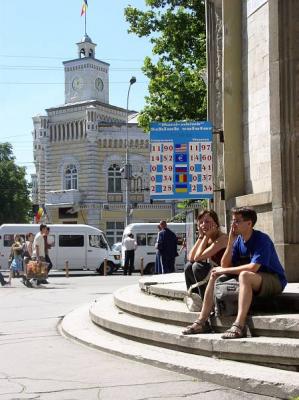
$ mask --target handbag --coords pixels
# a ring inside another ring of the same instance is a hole
[[[210,275],[210,272],[203,280],[196,283],[190,286],[183,300],[187,307],[189,311],[196,312],[202,311],[201,310],[203,301],[201,297],[198,293],[193,293],[192,290],[201,286],[207,283],[209,279]]]

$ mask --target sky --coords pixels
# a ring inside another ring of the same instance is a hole
[[[32,136],[32,116],[40,114],[45,115],[45,108],[64,104],[64,72],[62,62],[77,58],[77,45],[84,34],[84,17],[80,17],[83,0],[1,0],[0,45],[0,142],[11,142],[17,165],[26,166],[27,177],[30,181],[30,174],[35,172],[33,161]],[[130,92],[129,108],[139,111],[144,105],[144,97],[147,93],[148,79],[140,72],[144,57],[151,54],[151,45],[148,38],[139,38],[135,35],[127,33],[129,26],[124,17],[124,8],[129,4],[140,9],[145,9],[144,0],[88,0],[87,21],[87,33],[96,45],[96,58],[110,63],[110,104],[125,108],[130,76],[135,76],[137,80]]]

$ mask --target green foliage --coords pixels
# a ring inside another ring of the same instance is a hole
[[[16,165],[12,150],[12,145],[9,143],[0,143],[0,188],[1,192],[0,201],[0,225],[4,223],[17,223],[28,222],[32,206],[29,197],[29,192],[27,183],[25,177],[25,168]]]
[[[125,16],[130,25],[129,32],[142,37],[149,37],[153,47],[152,51],[154,58],[146,57],[144,61],[143,72],[149,79],[149,94],[146,98],[146,104],[139,117],[139,123],[145,130],[149,130],[149,123],[153,121],[206,120],[206,87],[201,75],[206,66],[205,51],[205,11],[204,2],[200,0],[144,0],[148,8],[145,12],[130,6],[125,9]]]

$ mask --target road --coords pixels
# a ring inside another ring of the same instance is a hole
[[[241,392],[212,384],[195,380],[191,377],[121,358],[82,345],[61,336],[57,328],[62,317],[76,307],[112,292],[123,285],[137,283],[139,275],[125,276],[117,275],[109,276],[83,275],[74,277],[50,276],[50,285],[44,285],[35,289],[29,289],[22,285],[19,279],[13,279],[13,288],[0,288],[1,314],[0,341],[1,346],[0,367],[0,400],[34,399],[45,400],[112,400],[120,398],[122,400],[139,400],[154,399],[173,400],[184,399],[235,400],[239,399],[258,400],[271,398]]]

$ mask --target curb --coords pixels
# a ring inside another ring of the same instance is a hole
[[[108,352],[115,355],[131,359],[191,376],[203,381],[207,381],[235,389],[241,390],[246,392],[286,399],[297,396],[299,396],[299,385],[294,382],[298,382],[298,373],[243,363],[190,354],[164,348],[162,352],[160,347],[137,342],[121,337],[116,336],[94,325],[89,318],[89,313],[90,303],[77,309],[66,315],[61,323],[60,328],[61,332],[67,337],[96,349]]]

